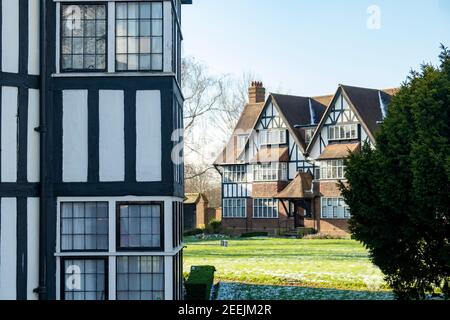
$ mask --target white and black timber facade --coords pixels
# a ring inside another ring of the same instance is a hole
[[[124,1],[0,0],[0,101],[1,105],[0,122],[0,299],[95,300],[169,300],[182,298],[182,234],[183,164],[172,161],[171,152],[182,140],[182,134],[172,134],[183,127],[182,114],[183,96],[180,89],[181,69],[181,6],[192,0]]]

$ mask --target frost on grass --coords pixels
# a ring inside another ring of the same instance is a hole
[[[393,295],[389,292],[356,291],[350,290],[323,289],[288,286],[249,285],[246,284],[221,282],[219,286],[217,300],[393,300]]]

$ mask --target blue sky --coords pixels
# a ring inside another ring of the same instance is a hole
[[[334,93],[338,83],[378,88],[397,87],[405,78],[411,68],[417,69],[423,61],[437,64],[440,42],[450,46],[450,0],[314,0],[193,0],[193,5],[183,7],[184,54],[194,56],[209,66],[211,72],[217,74],[225,73],[239,76],[244,72],[252,72],[271,89],[275,88],[285,93],[309,96]],[[366,10],[372,5],[377,5],[381,12],[380,29],[372,30],[367,27],[367,21],[370,17]]]

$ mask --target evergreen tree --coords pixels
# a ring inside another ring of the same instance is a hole
[[[412,72],[393,99],[389,107],[388,114],[376,138],[376,149],[371,148],[368,144],[364,145],[360,153],[351,155],[346,162],[346,177],[348,184],[341,184],[341,190],[345,199],[351,210],[350,229],[354,238],[362,242],[368,249],[372,260],[383,272],[386,280],[399,299],[424,299],[428,293],[440,291],[448,297],[450,293],[450,178],[450,51],[443,46],[440,58],[441,64],[437,67],[427,64],[422,66],[420,71]]]

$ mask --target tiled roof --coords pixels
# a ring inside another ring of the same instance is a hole
[[[297,199],[308,198],[313,196],[311,189],[312,189],[312,182],[313,178],[310,173],[299,172],[295,178],[281,191],[280,191],[276,197],[278,199]]]
[[[195,204],[199,202],[202,197],[205,202],[208,202],[208,200],[205,194],[201,193],[186,193],[185,196],[184,204]]]
[[[219,165],[232,164],[237,162],[237,158],[242,150],[237,150],[236,134],[240,133],[246,133],[250,134],[254,127],[264,107],[265,103],[258,103],[256,104],[247,104],[244,108],[239,120],[231,137],[227,145],[219,155],[213,164]]]
[[[304,140],[304,130],[294,128],[297,126],[309,126],[307,125],[316,126],[319,122],[326,108],[326,106],[311,98],[277,94],[271,94],[288,124],[299,141],[302,145],[299,147],[306,148],[306,144]]]
[[[388,106],[391,100],[391,96],[384,91],[375,89],[362,88],[344,85],[341,85],[344,91],[359,114],[370,132],[373,136],[379,125],[379,121],[383,120],[382,104]],[[395,90],[390,89],[390,93]]]
[[[341,159],[346,158],[349,154],[359,150],[360,146],[359,142],[355,143],[343,143],[329,144],[322,153],[318,159],[320,160],[335,159]]]

